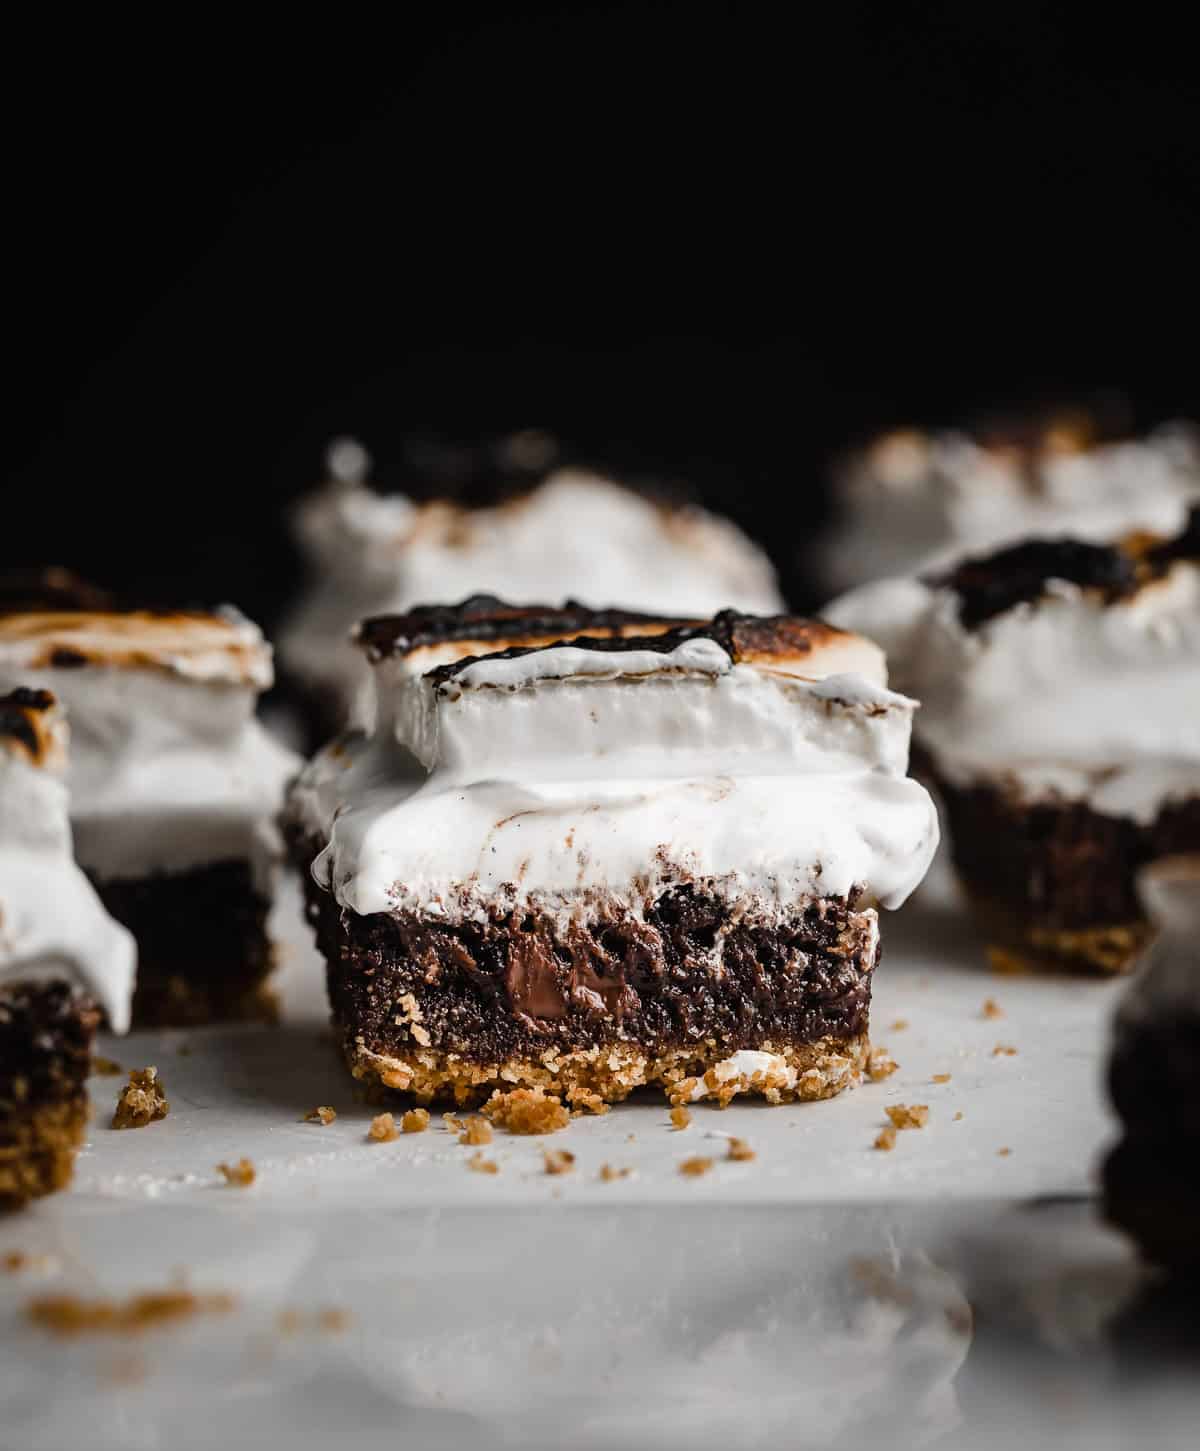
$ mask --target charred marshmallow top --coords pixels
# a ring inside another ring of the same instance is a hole
[[[414,676],[397,655],[378,660],[380,708],[376,732],[319,755],[293,794],[292,811],[323,846],[313,872],[345,908],[360,913],[412,911],[453,921],[526,907],[562,912],[604,901],[631,908],[673,883],[697,880],[732,899],[759,898],[754,910],[786,910],[798,901],[862,889],[888,906],[898,906],[923,877],[937,842],[937,818],[925,790],[905,776],[913,702],[885,689],[883,656],[874,646],[816,623],[720,617],[709,625],[638,637],[576,640],[473,657]],[[794,650],[785,638],[788,628],[807,631],[805,648]],[[764,630],[784,633],[775,647],[755,636]]]
[[[1027,800],[1079,800],[1101,813],[1151,823],[1165,804],[1200,794],[1200,560],[1184,556],[1192,529],[1160,550],[1178,554],[1149,569],[1155,551],[1140,558],[1122,550],[1054,541],[1029,544],[965,565],[941,580],[889,580],[852,592],[828,608],[830,619],[870,635],[885,647],[896,683],[923,700],[917,736],[945,778],[959,785],[1007,782]]]
[[[128,1028],[136,952],[132,936],[107,915],[94,889],[73,858],[67,789],[58,774],[65,764],[66,729],[52,696],[44,691],[19,690],[0,697],[0,983],[63,978],[91,994],[105,1010],[113,1029],[122,1033]]]
[[[213,614],[80,613],[0,615],[0,687],[23,685],[51,689],[67,709],[73,738],[68,778],[77,858],[98,880],[126,879],[233,859],[251,861],[259,889],[267,892],[280,849],[273,820],[286,783],[300,763],[266,734],[253,717],[257,694],[272,682],[271,653],[258,628],[232,610]]]
[[[570,596],[593,605],[605,600],[632,609],[707,616],[715,609],[776,610],[782,603],[769,561],[733,524],[693,507],[667,507],[600,476],[575,469],[558,469],[503,503],[471,508],[441,499],[418,504],[401,494],[379,495],[365,483],[367,459],[360,449],[348,464],[344,445],[330,460],[332,479],[326,490],[304,504],[297,523],[301,541],[314,566],[314,588],[283,633],[279,647],[286,664],[305,679],[325,684],[349,704],[367,677],[360,657],[348,644],[351,628],[360,617],[407,609],[421,600],[458,598],[470,591],[527,594],[561,604]]]

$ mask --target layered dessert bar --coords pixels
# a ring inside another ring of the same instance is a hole
[[[1122,1139],[1107,1159],[1103,1173],[1107,1216],[1134,1236],[1148,1261],[1176,1273],[1200,1276],[1200,1241],[1195,1230],[1200,1218],[1200,855],[1167,859],[1146,870],[1140,884],[1148,915],[1161,933],[1145,965],[1129,989],[1118,1012],[1109,1071],[1110,1094],[1125,1131]]]
[[[783,606],[771,563],[733,524],[689,504],[664,502],[593,471],[561,464],[557,445],[543,434],[520,434],[483,448],[407,458],[402,492],[378,492],[368,481],[369,460],[360,446],[344,440],[329,450],[329,484],[302,503],[295,520],[300,545],[309,563],[310,586],[280,637],[280,658],[290,679],[301,687],[315,745],[329,739],[370,691],[363,659],[348,643],[352,626],[365,617],[412,608],[418,602],[484,592],[562,604],[569,599],[659,613],[708,615],[720,608],[773,611]]]
[[[66,786],[60,776],[65,760],[66,727],[49,692],[20,689],[0,696],[0,1211],[63,1187],[71,1177],[75,1154],[85,1135],[88,1109],[86,1087],[94,1035],[103,1013],[115,1031],[128,1027],[136,952],[131,935],[106,913],[90,883],[73,859]]]
[[[1177,534],[1166,538],[1138,535],[1108,546],[1063,539],[1025,542],[925,579],[884,582],[852,593],[828,608],[831,620],[872,633],[886,647],[896,685],[922,698],[916,755],[941,792],[955,864],[993,945],[998,965],[1073,968],[1114,973],[1129,968],[1151,933],[1134,888],[1137,871],[1161,857],[1200,849],[1200,506]]]
[[[972,433],[902,429],[887,433],[846,460],[834,484],[834,524],[814,564],[832,593],[888,577],[924,571],[969,554],[988,552],[1026,538],[1065,534],[1090,542],[1103,542],[1133,531],[1176,533],[1191,503],[1200,498],[1200,432],[1186,424],[1166,425],[1143,438],[1120,437],[1112,421],[1094,412],[1053,412],[1041,418],[995,424]]]
[[[206,613],[103,612],[76,610],[0,613],[0,685],[51,689],[67,708],[73,742],[68,774],[76,855],[110,913],[133,932],[139,947],[139,974],[133,1013],[138,1024],[185,1023],[263,1015],[272,1005],[265,984],[274,959],[266,921],[282,847],[275,821],[285,784],[300,763],[263,732],[253,715],[258,694],[272,682],[271,654],[257,627],[233,611]]]
[[[621,1100],[639,1085],[660,1084],[675,1101],[755,1091],[773,1101],[827,1098],[856,1080],[867,1058],[871,977],[880,955],[877,906],[897,907],[923,876],[937,843],[937,816],[925,790],[905,775],[914,702],[886,690],[884,657],[874,644],[816,621],[723,613],[703,623],[468,603],[464,607],[369,620],[358,633],[378,687],[375,725],[320,752],[292,788],[285,819],[294,851],[308,879],[310,913],[327,966],[333,1016],[351,1072],[370,1085],[467,1102],[501,1088],[545,1089],[579,1106]]]

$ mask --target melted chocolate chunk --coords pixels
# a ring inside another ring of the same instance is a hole
[[[1114,599],[1133,592],[1138,583],[1135,559],[1115,546],[1098,545],[1066,538],[1050,540],[1030,540],[1000,550],[992,554],[965,560],[949,573],[927,581],[933,587],[949,587],[958,594],[960,618],[965,628],[974,629],[1021,603],[1033,602],[1043,596],[1048,582],[1057,578],[1087,589],[1095,589]]]

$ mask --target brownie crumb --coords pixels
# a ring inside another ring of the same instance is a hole
[[[149,1066],[143,1069],[130,1071],[128,1083],[118,1097],[111,1125],[114,1129],[140,1128],[165,1117],[170,1110],[155,1066]]]
[[[315,1122],[325,1126],[334,1122],[337,1116],[336,1110],[328,1106],[319,1106],[309,1111],[304,1118],[304,1122]]]
[[[428,1129],[431,1120],[429,1112],[423,1108],[414,1108],[404,1113],[401,1122],[402,1133],[410,1134],[423,1132]]]
[[[235,1164],[219,1163],[216,1167],[228,1186],[243,1188],[250,1187],[256,1180],[256,1171],[254,1165],[248,1158],[243,1157]]]
[[[931,1082],[935,1084],[944,1084],[950,1082],[952,1075],[949,1073],[938,1073],[931,1076]]]
[[[890,1151],[894,1149],[897,1138],[897,1131],[894,1126],[888,1125],[881,1130],[874,1141],[874,1148],[883,1151]]]
[[[550,1175],[558,1175],[568,1172],[575,1166],[575,1156],[571,1151],[563,1149],[544,1149],[543,1153],[545,1172]]]
[[[995,1057],[1000,1056],[1016,1056],[1018,1051],[1015,1046],[998,1043],[993,1049],[991,1056]]]
[[[499,1172],[499,1166],[496,1161],[485,1158],[481,1150],[479,1150],[467,1160],[467,1167],[473,1171],[479,1173],[494,1175]]]
[[[679,1166],[679,1173],[687,1177],[700,1177],[706,1174],[712,1169],[714,1162],[713,1158],[701,1156],[693,1156],[681,1162]]]
[[[474,1146],[484,1145],[492,1142],[494,1136],[491,1124],[479,1117],[474,1117],[466,1121],[463,1131],[459,1135],[458,1142],[463,1145]]]
[[[906,1105],[901,1104],[888,1106],[885,1111],[895,1129],[919,1129],[925,1127],[929,1118],[929,1107],[923,1104]]]
[[[871,1048],[868,1056],[866,1072],[869,1079],[873,1082],[881,1081],[889,1077],[898,1070],[899,1066],[885,1047]]]
[[[528,1135],[550,1133],[566,1128],[570,1121],[570,1116],[558,1097],[546,1094],[540,1089],[519,1088],[508,1092],[496,1090],[481,1111],[494,1123],[512,1133]]]
[[[672,1124],[677,1131],[685,1129],[692,1123],[692,1117],[689,1111],[680,1104],[671,1109],[669,1117]]]
[[[68,1295],[41,1297],[30,1302],[26,1309],[27,1316],[38,1327],[62,1338],[98,1333],[135,1334],[205,1314],[220,1314],[232,1311],[236,1304],[234,1297],[226,1293],[200,1295],[184,1290],[175,1289],[137,1295],[126,1301],[103,1300],[87,1301]]]
[[[121,1076],[124,1072],[123,1066],[116,1061],[100,1055],[93,1055],[91,1059],[90,1068],[91,1075],[98,1076]]]
[[[728,1159],[741,1162],[755,1160],[756,1153],[746,1140],[735,1136],[730,1138],[727,1155]]]
[[[982,1017],[985,1019],[998,1019],[1004,1017],[1004,1012],[994,998],[989,997],[984,1002],[982,1008]]]
[[[612,1182],[629,1177],[634,1171],[629,1167],[616,1167],[608,1163],[603,1163],[597,1175],[602,1182]]]
[[[391,1112],[384,1112],[374,1117],[368,1129],[368,1137],[374,1142],[391,1142],[399,1137],[399,1133],[396,1127],[394,1116]]]

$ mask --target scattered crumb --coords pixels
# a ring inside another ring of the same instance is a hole
[[[962,1111],[957,1111],[954,1115],[954,1121],[961,1121],[964,1116]]]
[[[457,1134],[463,1129],[463,1123],[456,1114],[449,1112],[444,1112],[442,1116],[443,1123],[448,1131]]]
[[[736,1137],[730,1137],[727,1156],[730,1160],[739,1161],[749,1161],[756,1158],[756,1153],[746,1140]]]
[[[632,1143],[636,1141],[636,1134],[631,1132],[627,1136],[626,1142]]]
[[[997,1156],[1004,1157],[1011,1155],[1012,1151],[1010,1147],[1002,1147],[997,1152]]]
[[[706,1174],[712,1169],[714,1162],[713,1158],[701,1156],[693,1156],[681,1162],[679,1166],[679,1174],[689,1177],[700,1177]]]
[[[304,1122],[317,1122],[324,1126],[334,1122],[337,1116],[336,1110],[328,1106],[319,1106],[309,1111],[304,1118]]]
[[[874,1142],[874,1146],[877,1150],[890,1151],[894,1149],[897,1138],[897,1131],[894,1126],[888,1125],[880,1131]]]
[[[375,1142],[392,1142],[400,1136],[396,1126],[394,1117],[391,1112],[384,1112],[374,1117],[368,1129],[368,1137]]]
[[[992,1056],[1016,1056],[1018,1051],[1015,1046],[1003,1044],[997,1044],[992,1051]]]
[[[284,1335],[291,1335],[310,1330],[320,1331],[326,1333],[340,1333],[348,1327],[351,1317],[348,1311],[333,1307],[328,1307],[309,1313],[292,1308],[285,1309],[278,1314],[276,1322],[279,1332]]]
[[[870,1049],[867,1064],[867,1077],[874,1082],[883,1080],[895,1073],[899,1066],[884,1046]]]
[[[136,1295],[127,1301],[102,1300],[88,1301],[69,1295],[41,1297],[30,1302],[26,1308],[27,1317],[36,1325],[52,1334],[62,1337],[101,1333],[136,1334],[152,1328],[188,1319],[200,1314],[228,1313],[235,1308],[235,1297],[226,1293],[199,1295],[186,1290],[173,1289]]]
[[[129,1075],[129,1082],[119,1094],[112,1121],[113,1129],[136,1128],[146,1126],[165,1117],[170,1108],[155,1066],[150,1066],[140,1070],[132,1070]]]
[[[404,1113],[401,1122],[401,1128],[404,1134],[420,1133],[428,1129],[431,1120],[428,1110],[421,1108],[414,1108]]]
[[[7,1273],[12,1274],[19,1273],[30,1266],[30,1256],[23,1251],[15,1250],[6,1252],[0,1258],[0,1267]]]
[[[277,1328],[281,1334],[288,1335],[298,1333],[304,1327],[304,1316],[299,1310],[288,1308],[279,1312],[276,1321]]]
[[[569,1172],[575,1165],[575,1155],[570,1151],[563,1149],[543,1149],[545,1172],[550,1175],[557,1175]]]
[[[546,1094],[540,1089],[519,1088],[508,1092],[496,1090],[481,1111],[496,1124],[515,1134],[541,1134],[553,1132],[566,1128],[570,1121],[570,1115],[558,1097]]]
[[[585,1112],[597,1116],[601,1116],[610,1112],[611,1105],[604,1100],[599,1094],[587,1089],[577,1088],[569,1093],[569,1099],[573,1116],[579,1116]]]
[[[890,1026],[892,1031],[903,1031],[909,1027],[909,1020],[901,1017],[894,1020]]]
[[[598,1177],[603,1182],[611,1182],[629,1177],[634,1171],[629,1167],[615,1167],[608,1163],[603,1163],[600,1169]]]
[[[326,1333],[342,1333],[348,1328],[352,1318],[349,1311],[335,1307],[326,1307],[317,1312],[317,1325],[320,1330]]]
[[[950,1082],[952,1075],[949,1073],[938,1073],[931,1076],[931,1082],[935,1084],[944,1084]]]
[[[480,1149],[467,1160],[467,1167],[475,1172],[493,1175],[499,1173],[499,1166],[496,1161],[485,1158]]]
[[[491,1143],[494,1137],[491,1125],[484,1118],[474,1117],[466,1121],[457,1141],[462,1145],[477,1146]]]
[[[994,998],[989,997],[983,1002],[981,1013],[983,1018],[988,1019],[999,1019],[1005,1016],[1004,1012]]]
[[[676,1131],[685,1129],[692,1123],[692,1117],[689,1111],[681,1105],[677,1105],[670,1110],[670,1120]]]
[[[222,1163],[217,1164],[217,1172],[221,1174],[228,1186],[245,1188],[252,1185],[256,1178],[256,1171],[252,1162],[247,1158],[243,1157],[233,1165]]]
[[[929,1121],[929,1109],[927,1105],[921,1104],[907,1105],[900,1104],[888,1106],[885,1111],[893,1127],[900,1130],[924,1128]]]
[[[101,1076],[121,1076],[124,1071],[123,1067],[116,1061],[100,1055],[92,1055],[90,1069],[92,1075]]]

